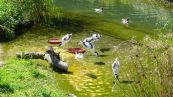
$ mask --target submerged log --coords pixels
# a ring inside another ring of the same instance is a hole
[[[32,52],[28,52],[18,53],[15,55],[19,58],[27,59],[31,58],[29,59],[42,59],[48,61],[48,63],[52,66],[54,67],[52,68],[56,68],[61,69],[67,71],[68,69],[68,64],[62,61],[61,60],[59,54],[60,53],[55,53],[52,47],[50,46],[49,46],[47,51],[44,53]]]

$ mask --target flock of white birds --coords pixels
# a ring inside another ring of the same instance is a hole
[[[129,18],[122,18],[121,21],[121,23],[128,26],[129,22]],[[94,11],[97,13],[103,13],[103,9],[104,11],[103,7],[99,8],[95,8]]]
[[[78,42],[78,45],[81,45],[85,48],[92,52],[95,56],[99,56],[99,54],[97,53],[93,44],[94,41],[97,41],[101,39],[99,38],[103,37],[99,34],[93,34],[89,37],[87,37],[83,40]],[[120,68],[120,63],[118,59],[119,58],[115,58],[114,62],[112,64],[112,69],[114,77],[119,81],[118,72],[119,66]],[[62,46],[69,42],[72,36],[72,33],[68,34],[67,34],[61,38],[61,42],[60,46]],[[76,51],[75,55],[75,59],[83,59],[84,56],[83,53],[77,53]],[[122,18],[121,23],[125,25],[128,25],[129,23],[129,18]],[[103,7],[99,8],[95,8],[94,11],[97,13],[102,13],[103,11]]]
[[[89,37],[87,37],[81,41],[78,42],[78,45],[81,45],[88,50],[92,52],[95,56],[99,56],[99,54],[97,53],[93,44],[94,41],[97,41],[101,39],[102,35],[98,34],[93,34]],[[112,64],[112,70],[115,77],[119,82],[118,72],[118,68],[119,70],[120,63],[117,57],[114,62]],[[61,38],[61,42],[60,46],[62,46],[69,42],[70,41],[72,37],[72,33],[68,34],[67,34]],[[83,59],[84,56],[83,53],[77,53],[76,51],[75,55],[75,59]]]

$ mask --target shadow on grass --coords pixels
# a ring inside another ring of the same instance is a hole
[[[63,69],[53,68],[53,72],[54,71],[60,74],[73,74],[73,72],[69,71],[61,70]]]
[[[33,77],[36,78],[45,78],[46,76],[45,75],[40,73],[41,72],[35,71],[33,71],[32,74]]]
[[[134,82],[134,81],[127,80],[123,80],[119,82],[125,84],[130,84]]]
[[[99,50],[103,53],[107,51],[110,51],[111,48],[103,48]]]
[[[106,57],[110,55],[108,55],[100,55],[97,57]]]
[[[48,93],[50,94],[44,93],[42,93],[42,96],[45,97],[51,97],[51,93],[53,92]]]
[[[0,84],[0,92],[3,93],[14,93],[14,89],[9,86],[11,85],[7,84]]]
[[[103,62],[96,62],[93,64],[100,65],[105,65],[105,63]]]

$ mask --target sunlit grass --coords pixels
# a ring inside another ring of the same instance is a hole
[[[65,95],[63,91],[58,85],[56,81],[58,81],[57,79],[55,82],[55,78],[54,73],[53,71],[49,69],[48,64],[45,62],[40,62],[42,61],[36,63],[32,60],[26,60],[20,59],[20,60],[15,58],[11,58],[6,61],[6,65],[0,68],[0,74],[1,78],[0,83],[0,95],[3,97],[9,97],[7,96],[14,97],[46,97],[43,95],[49,95],[53,97],[62,97]]]

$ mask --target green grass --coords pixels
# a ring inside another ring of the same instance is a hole
[[[36,64],[33,60],[29,60],[17,59],[12,57],[6,61],[6,65],[0,68],[0,74],[1,78],[0,83],[0,95],[3,97],[62,97],[65,95],[65,91],[64,91],[60,88],[56,82],[59,79],[56,79],[55,74],[51,69],[49,69],[48,65],[46,62],[42,61],[38,62],[37,60]],[[49,96],[44,96],[46,95],[51,95]]]

